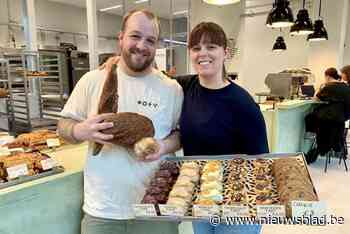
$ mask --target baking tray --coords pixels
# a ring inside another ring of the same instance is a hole
[[[263,159],[274,159],[292,157],[297,158],[306,171],[310,181],[313,187],[313,189],[318,201],[319,198],[314,185],[307,167],[307,164],[304,157],[304,155],[301,151],[300,153],[281,153],[271,154],[249,155],[242,154],[232,155],[219,155],[215,156],[209,155],[194,156],[176,157],[168,157],[164,160],[176,162],[197,161],[227,160],[231,160],[237,158],[242,158],[246,160]],[[208,217],[199,217],[188,215],[192,208],[192,204],[188,211],[187,211],[185,216],[163,216],[165,215],[159,216],[136,216],[136,220],[144,220],[165,221],[187,221],[204,220],[208,220]],[[251,204],[248,203],[248,206],[250,206],[250,213],[251,215]],[[195,198],[195,195],[193,195],[192,202]],[[196,194],[198,191],[195,190],[194,194]],[[253,214],[256,214],[256,211],[253,211]],[[275,200],[273,204],[276,204]]]

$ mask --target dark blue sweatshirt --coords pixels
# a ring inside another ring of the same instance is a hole
[[[177,77],[176,79],[183,88],[184,92],[184,100],[180,122],[181,140],[185,156],[194,155],[211,155],[234,154],[259,154],[268,152],[268,144],[264,119],[258,105],[254,101],[247,91],[233,83],[223,88],[214,90],[205,88],[199,84],[198,76],[191,76]]]

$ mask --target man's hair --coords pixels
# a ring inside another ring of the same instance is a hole
[[[121,32],[123,32],[125,31],[127,26],[127,22],[131,16],[135,14],[140,13],[144,14],[147,18],[153,21],[156,28],[158,32],[158,40],[160,37],[160,23],[158,17],[150,11],[146,9],[138,9],[140,10],[135,9],[130,11],[125,15],[124,15],[121,26]]]

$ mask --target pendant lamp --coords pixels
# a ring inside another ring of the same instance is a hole
[[[225,5],[232,4],[240,2],[240,0],[203,0],[203,2],[214,5]]]
[[[273,8],[270,12],[267,17],[266,24],[269,27],[275,28],[288,27],[292,26],[294,23],[294,19],[292,10],[289,6],[289,1],[287,0],[276,0],[273,4]]]
[[[326,29],[324,26],[323,19],[322,21],[321,14],[321,8],[322,0],[320,0],[319,7],[319,17],[316,21],[315,19],[314,27],[314,31],[312,34],[308,35],[307,40],[310,41],[321,41],[328,40],[328,34]]]
[[[291,27],[290,34],[294,36],[295,35],[306,35],[310,34],[314,32],[312,22],[309,16],[307,9],[305,9],[305,0],[303,0],[303,9],[299,10],[298,15],[297,13],[297,18],[293,26]]]

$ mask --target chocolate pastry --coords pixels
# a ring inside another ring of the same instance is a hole
[[[155,176],[158,177],[170,178],[172,175],[172,173],[168,170],[159,170],[156,174]]]
[[[244,187],[242,183],[236,182],[237,183],[233,183],[232,186],[233,190],[238,191],[243,189]]]
[[[150,194],[146,195],[145,195],[141,203],[146,204],[157,204],[158,202],[156,198],[152,195],[148,195]]]
[[[232,162],[236,164],[242,164],[246,161],[244,159],[240,158],[234,158],[236,159],[232,159]]]
[[[167,201],[167,195],[164,193],[160,193],[162,194],[155,195],[155,197],[158,203],[163,204],[165,204]]]
[[[232,202],[243,202],[244,200],[244,195],[241,193],[234,193],[232,196]]]
[[[158,187],[151,187],[147,189],[146,194],[149,194],[154,195],[159,194],[163,192],[164,192],[164,188]]]
[[[260,194],[256,196],[256,203],[259,204],[272,204],[272,196],[268,194]]]

